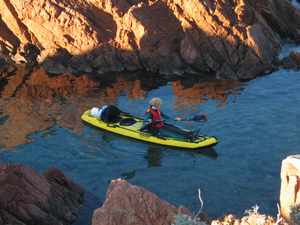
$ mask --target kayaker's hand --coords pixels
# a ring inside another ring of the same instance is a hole
[[[181,121],[183,119],[181,117],[177,117],[176,116],[175,121]]]

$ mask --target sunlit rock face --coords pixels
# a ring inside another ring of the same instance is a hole
[[[282,161],[281,174],[281,181],[280,200],[281,212],[283,217],[293,224],[300,224],[299,214],[300,215],[299,209],[300,203],[300,155],[295,155],[288,157]]]
[[[78,214],[79,208],[83,202],[83,191],[80,187],[64,176],[62,172],[56,169],[48,169],[42,177],[30,168],[19,165],[0,165],[0,183],[1,187],[0,192],[0,224],[6,224],[27,225],[31,224],[48,225],[60,224],[61,225],[71,225],[76,219]]]
[[[159,198],[154,194],[143,188],[131,184],[124,180],[119,179],[112,181],[108,189],[105,202],[102,206],[94,211],[92,221],[92,225],[112,225],[116,224],[129,225],[138,225],[142,224],[153,225],[160,225],[173,224],[176,214],[180,213],[187,214],[192,214],[185,208],[178,208]]]
[[[141,69],[164,74],[207,73],[220,78],[249,79],[273,69],[272,63],[280,48],[280,36],[291,38],[295,40],[299,39],[300,22],[300,13],[286,0],[249,1],[243,0],[228,1],[170,0],[139,0],[131,1],[95,0],[81,1],[65,0],[61,1],[55,0],[3,0],[0,4],[0,39],[3,46],[19,56],[20,49],[27,43],[32,43],[42,50],[39,59],[41,63],[47,61],[45,65],[51,72],[60,73],[67,71],[82,73],[96,72],[100,74],[112,71],[132,71]],[[60,58],[54,56],[61,53],[61,49],[71,55]],[[22,61],[22,57],[15,57],[16,61]],[[50,65],[56,65],[54,72]],[[56,61],[50,63],[48,59]]]

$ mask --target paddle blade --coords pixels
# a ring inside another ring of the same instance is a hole
[[[202,114],[200,115],[196,115],[191,118],[191,120],[195,121],[206,122],[208,120],[206,115]]]

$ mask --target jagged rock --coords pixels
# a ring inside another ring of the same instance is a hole
[[[87,57],[77,56],[73,56],[70,60],[70,68],[72,72],[73,73],[77,74],[84,73],[91,73],[93,70],[92,66],[89,64],[91,64],[88,55]]]
[[[0,58],[0,69],[4,68],[7,64],[7,62],[5,58],[1,57]]]
[[[281,172],[281,179],[280,200],[281,214],[286,220],[296,225],[300,223],[299,214],[300,216],[300,211],[292,213],[292,209],[299,206],[300,204],[300,155],[294,155],[288,157],[282,161]],[[298,213],[298,217],[295,217],[294,213]]]
[[[288,69],[300,69],[300,53],[298,52],[291,52],[288,57],[283,58],[279,63],[283,68]]]
[[[288,38],[292,39],[296,41],[300,41],[300,21],[299,19],[300,15],[300,11],[293,6],[289,0],[267,0],[269,1],[254,0],[252,4],[254,4],[257,11],[260,12],[274,32],[278,33],[281,37]]]
[[[183,208],[178,208],[160,199],[154,194],[140,187],[129,184],[127,181],[119,179],[112,181],[108,189],[105,201],[101,208],[95,210],[92,219],[92,225],[112,225],[116,224],[129,225],[167,225],[173,222],[177,213],[191,214],[188,210]]]
[[[23,48],[23,49],[22,53],[21,51],[22,57],[23,55],[26,60],[27,64],[30,64],[28,65],[33,66],[37,64],[37,58],[41,51],[40,50],[37,46],[31,43],[26,43]]]
[[[61,64],[55,62],[50,60],[47,60],[43,63],[43,67],[47,73],[55,75],[57,75],[65,73],[67,70],[67,68]]]
[[[0,79],[2,76],[2,78],[6,76],[11,74],[16,71],[16,67],[13,65],[12,64],[8,59],[8,58],[0,54]]]
[[[188,72],[199,74],[205,72],[221,78],[249,79],[273,69],[273,63],[280,48],[280,36],[298,40],[300,36],[300,12],[295,9],[288,0],[256,0],[252,1],[242,0],[231,1],[165,0],[159,1],[147,0],[121,1],[107,0],[80,0],[75,2],[71,0],[26,0],[21,2],[16,0],[5,0],[0,3],[0,12],[1,16],[0,27],[0,40],[12,46],[15,50],[20,46],[30,43],[42,50],[40,60],[47,60],[56,49],[65,49],[74,57],[66,64],[58,63],[58,71],[51,71],[58,74],[64,70],[63,66],[76,73],[89,73],[95,71],[99,73],[124,70],[128,71],[143,70],[167,74],[182,74]],[[28,62],[35,62],[33,56]]]
[[[1,224],[6,224],[27,225],[31,224],[48,225],[61,225],[70,224],[75,221],[79,206],[82,204],[83,198],[83,193],[82,189],[67,178],[58,169],[51,169],[46,172],[44,176],[39,175],[31,169],[27,167],[19,165],[0,165],[0,218]]]
[[[25,64],[26,62],[26,60],[22,53],[19,51],[18,50],[14,56],[12,56],[12,60],[17,64]]]

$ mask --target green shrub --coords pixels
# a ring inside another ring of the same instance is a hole
[[[172,225],[207,225],[206,223],[199,221],[196,220],[198,219],[194,219],[189,216],[181,214],[177,214],[175,218],[175,223]]]

